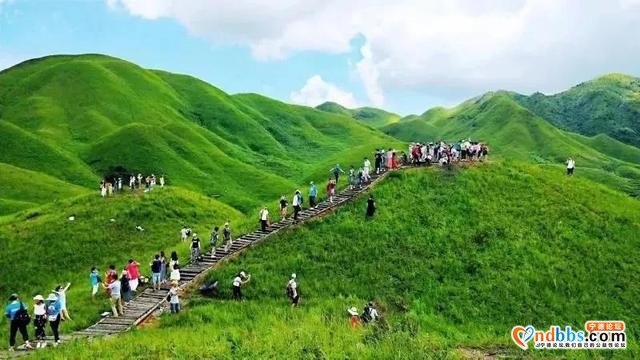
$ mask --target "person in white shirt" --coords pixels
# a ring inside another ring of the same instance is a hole
[[[270,227],[269,220],[269,212],[266,206],[260,211],[259,218],[260,216],[261,230],[261,231],[266,232],[269,227]]]
[[[180,304],[178,292],[179,292],[178,283],[177,281],[172,281],[172,286],[167,296],[169,300],[170,307],[170,311],[172,314],[176,314],[180,312]]]
[[[71,284],[72,283],[67,283],[66,286],[58,285],[53,292],[57,295],[58,299],[61,309],[61,320],[71,320],[67,307],[66,295],[66,291],[67,291]]]
[[[46,306],[44,302],[44,298],[42,295],[38,295],[33,298],[34,302],[34,321],[36,341],[36,348],[46,347],[46,337],[45,328],[47,321],[47,315]]]
[[[187,226],[183,226],[183,227],[180,232],[181,236],[181,239],[183,242],[187,240],[189,233],[189,228],[188,230]]]
[[[299,303],[299,298],[300,298],[298,290],[298,287],[296,279],[297,277],[295,273],[293,273],[290,279],[287,284],[286,289],[287,295],[290,299],[292,302],[292,307],[297,307]]]
[[[294,213],[293,218],[296,223],[298,220],[298,215],[301,210],[302,201],[302,196],[300,191],[296,190],[292,201],[292,205],[294,209]]]
[[[573,175],[575,167],[575,160],[571,158],[569,158],[566,163],[567,165],[567,175],[571,176],[572,175]]]
[[[251,274],[247,274],[243,271],[242,271],[238,274],[237,274],[232,283],[233,299],[238,301],[242,300],[242,298],[241,287],[245,284],[249,282],[251,278]]]
[[[363,179],[365,182],[369,182],[370,180],[371,167],[371,163],[369,159],[365,157],[364,160],[363,175]]]

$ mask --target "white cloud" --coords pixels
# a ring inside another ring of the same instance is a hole
[[[353,69],[362,81],[370,102],[379,106],[384,102],[384,91],[399,89],[417,91],[440,97],[463,90],[467,93],[502,88],[525,92],[537,90],[556,91],[567,87],[576,82],[610,71],[640,73],[640,4],[640,0],[454,0],[450,1],[426,0],[346,0],[255,0],[251,1],[195,0],[105,0],[113,7],[122,7],[134,15],[148,19],[173,18],[194,34],[211,40],[248,46],[255,58],[263,61],[285,58],[294,53],[308,50],[329,53],[350,53],[350,40],[360,33],[367,41],[361,50],[362,57]]]
[[[320,75],[314,75],[307,80],[305,84],[300,90],[292,92],[290,95],[290,100],[294,103],[310,106],[316,106],[328,101],[335,102],[349,108],[354,108],[358,107],[357,103],[353,94],[341,89],[335,85],[324,81]]]

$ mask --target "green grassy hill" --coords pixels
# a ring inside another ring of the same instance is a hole
[[[195,296],[180,316],[164,315],[158,325],[112,339],[70,345],[51,352],[39,352],[36,358],[92,357],[205,358],[463,358],[474,350],[481,354],[493,352],[509,356],[590,358],[591,352],[522,352],[510,341],[510,329],[517,324],[532,324],[539,328],[554,324],[581,327],[590,319],[624,319],[628,325],[629,349],[623,352],[598,352],[596,357],[629,358],[638,357],[637,329],[630,325],[640,321],[639,293],[635,275],[640,267],[640,204],[635,200],[580,176],[568,177],[554,169],[512,162],[496,163],[449,171],[437,169],[415,170],[393,174],[373,191],[379,210],[373,221],[364,221],[365,198],[329,217],[269,240],[209,276],[222,282],[222,300],[209,300]],[[385,319],[381,325],[350,330],[345,309],[351,306],[361,307],[370,299],[377,301]],[[229,284],[234,273],[243,268],[254,275],[245,290],[247,302],[231,302]],[[302,298],[300,309],[291,309],[284,295],[284,285],[290,272],[297,272]]]
[[[518,102],[532,111],[560,127],[571,131],[590,136],[602,133],[628,144],[640,146],[640,79],[622,74],[610,74],[593,80],[582,83],[564,92],[548,96],[537,92],[531,96],[514,95]]]
[[[192,77],[144,69],[125,61],[101,55],[82,55],[78,56],[54,56],[28,61],[0,73],[0,144],[4,150],[0,156],[0,163],[40,172],[72,184],[94,189],[103,175],[136,173],[165,175],[171,184],[208,195],[216,195],[220,201],[246,212],[306,181],[315,172],[328,172],[327,157],[352,154],[351,148],[367,145],[369,149],[393,140],[350,118],[305,107],[289,105],[256,95],[229,95],[210,85]],[[258,190],[247,193],[249,186]]]
[[[467,101],[452,109],[436,108],[426,112],[418,118],[385,127],[384,132],[407,141],[431,141],[439,139],[454,141],[469,137],[473,140],[487,141],[492,154],[503,158],[549,165],[555,164],[559,166],[570,156],[575,158],[579,168],[588,169],[587,174],[612,186],[635,195],[640,194],[640,185],[635,174],[640,170],[640,150],[636,148],[602,135],[590,138],[560,130],[516,102],[510,92],[489,93]]]
[[[143,69],[132,63],[102,55],[75,56],[54,56],[31,60],[0,72],[0,172],[0,252],[12,260],[0,265],[0,296],[7,298],[11,292],[18,292],[29,298],[37,293],[46,293],[57,284],[67,281],[74,283],[68,298],[76,319],[66,329],[79,329],[97,319],[100,312],[108,309],[106,302],[90,303],[88,295],[88,270],[96,264],[103,272],[111,262],[121,267],[132,256],[144,264],[159,250],[187,252],[187,244],[179,244],[178,230],[186,223],[207,238],[213,226],[231,219],[235,234],[254,229],[258,206],[268,205],[274,212],[280,194],[292,195],[297,186],[305,190],[310,179],[321,184],[329,177],[329,169],[338,161],[346,168],[350,162],[357,164],[376,147],[401,143],[352,118],[300,106],[294,106],[253,94],[231,95],[193,77]],[[165,175],[169,187],[144,194],[138,190],[106,199],[99,198],[98,183],[104,175],[139,173]],[[145,228],[144,234],[134,230],[137,224]],[[66,220],[71,215],[76,215],[76,222]],[[8,330],[2,325],[0,337]]]
[[[364,107],[353,109],[348,109],[334,102],[326,102],[317,106],[316,109],[331,113],[339,114],[352,117],[369,125],[375,128],[380,128],[392,124],[400,122],[401,116],[384,110],[370,107]]]

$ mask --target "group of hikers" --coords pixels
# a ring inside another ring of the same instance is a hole
[[[13,351],[15,348],[17,333],[20,332],[26,349],[32,349],[27,328],[32,321],[35,329],[36,348],[41,348],[46,346],[46,325],[49,324],[54,338],[54,346],[60,344],[59,328],[61,321],[71,320],[67,307],[66,300],[66,292],[71,284],[67,283],[66,285],[59,285],[50,293],[46,299],[40,294],[33,297],[33,320],[30,314],[28,307],[17,294],[12,294],[9,298],[9,303],[5,308],[5,315],[10,324],[9,345],[9,350]]]
[[[140,172],[137,176],[133,174],[129,176],[129,181],[128,186],[130,190],[139,189],[144,188],[144,192],[151,191],[157,184],[161,187],[164,187],[165,183],[165,178],[163,174],[158,178],[153,174],[144,177]],[[127,184],[123,182],[122,176],[115,176],[102,179],[100,183],[100,193],[102,197],[111,196],[116,192],[121,192]]]
[[[448,143],[441,140],[436,142],[422,143],[417,142],[409,144],[408,153],[408,159],[403,153],[403,163],[416,165],[437,163],[442,166],[456,162],[475,161],[484,161],[488,155],[489,149],[485,143],[463,139],[463,140]]]
[[[409,147],[409,155],[403,151],[399,155],[395,149],[376,149],[373,155],[374,164],[366,156],[358,168],[352,165],[347,172],[349,189],[361,188],[370,182],[373,171],[378,174],[404,166],[437,163],[442,165],[457,161],[468,161],[483,160],[489,154],[486,144],[466,140],[454,143],[446,143],[441,141],[434,143],[412,143]],[[89,275],[93,301],[102,285],[109,298],[113,317],[117,317],[123,314],[123,304],[134,298],[139,285],[150,281],[141,274],[139,263],[130,258],[119,274],[115,265],[110,265],[102,280],[97,268],[93,267]],[[38,348],[45,346],[45,326],[49,322],[54,338],[54,345],[60,344],[59,327],[61,321],[70,319],[66,302],[66,292],[70,284],[59,286],[45,299],[42,295],[36,295],[33,299],[33,321]],[[167,281],[171,284],[167,297],[171,312],[177,314],[180,310],[179,290],[180,266],[177,254],[174,250],[168,259],[162,251],[155,255],[150,264],[151,276],[151,286],[158,292]],[[10,321],[10,349],[14,349],[17,333],[21,333],[27,349],[32,348],[28,335],[27,326],[32,322],[27,307],[17,294],[12,294],[4,313]],[[229,252],[233,243],[230,224],[227,220],[221,231],[219,226],[214,227],[210,235],[211,257],[215,255],[221,232],[225,252]],[[379,316],[374,304],[369,302],[360,315],[355,307],[348,308],[351,326],[357,326],[363,322],[375,321]],[[190,237],[191,262],[198,262],[202,255],[202,245],[199,236],[186,225],[180,231],[181,241],[186,242]],[[331,175],[327,181],[326,194],[329,201],[333,202],[341,175],[346,172],[337,164],[329,170]],[[140,174],[129,176],[129,189],[144,189],[149,192],[156,184],[156,176],[152,175],[144,177]],[[242,287],[251,280],[251,274],[241,271],[231,280],[232,296],[236,300],[242,300]],[[111,195],[116,191],[123,191],[123,177],[102,180],[100,187],[102,197]],[[299,305],[300,295],[296,273],[293,273],[286,285],[286,294],[294,308]],[[296,190],[291,200],[293,211],[292,219],[296,223],[303,208],[304,198],[300,190]],[[315,183],[310,181],[308,192],[309,208],[317,208],[319,192]],[[289,201],[283,193],[278,202],[281,220],[287,220]],[[266,206],[259,212],[259,219],[263,232],[270,228],[269,212]],[[372,218],[377,206],[371,194],[367,201],[366,218]],[[570,158],[567,164],[568,174],[573,173],[574,161]],[[165,186],[165,178],[161,175],[157,180],[161,188]]]

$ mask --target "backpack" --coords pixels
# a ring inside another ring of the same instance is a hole
[[[30,316],[28,312],[25,308],[23,303],[20,300],[20,307],[15,314],[14,319],[14,320],[23,325],[27,325],[29,324],[31,320]]]
[[[191,236],[191,229],[187,229],[185,233],[186,233],[187,236]]]

